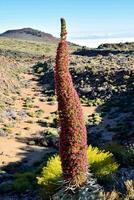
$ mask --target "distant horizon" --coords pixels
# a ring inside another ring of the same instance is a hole
[[[78,40],[93,39],[98,39],[113,38],[118,38],[125,37],[129,38],[130,37],[134,37],[134,32],[120,32],[122,33],[118,32],[112,33],[102,34],[101,32],[88,34],[86,33],[82,35],[78,36],[74,35],[72,36],[71,32],[68,32],[68,37],[71,39]],[[58,37],[60,36],[56,33],[48,32],[42,29],[36,28],[38,27],[33,27],[29,25],[30,26],[25,27],[21,27],[17,28],[18,27],[8,28],[2,31],[0,29],[0,34],[1,34],[7,31],[16,30],[29,28],[40,31],[46,33],[53,35],[54,37]]]
[[[123,43],[130,42],[134,42],[134,37],[126,37],[114,38],[110,37],[112,38],[104,38],[88,39],[70,39],[69,41],[75,44],[82,45],[80,46],[85,46],[91,48],[89,47],[93,48],[97,48],[99,45],[108,43],[109,44]]]
[[[99,45],[107,43],[113,43],[111,44],[118,43],[123,43],[130,42],[134,42],[134,36],[132,36],[133,34],[131,36],[131,33],[128,37],[122,36],[122,38],[119,34],[115,34],[111,35],[110,34],[106,35],[97,34],[97,35],[94,34],[93,36],[92,34],[88,36],[83,37],[85,36],[77,37],[79,36],[68,37],[68,41],[81,46],[86,46],[90,48],[97,48]],[[30,27],[25,27],[15,28],[9,29],[2,32],[0,32],[0,34],[1,34],[9,30],[14,30],[28,28],[34,29],[44,32],[43,30],[38,30],[40,29],[35,28],[28,26]],[[46,33],[53,35],[54,37],[58,37],[58,36],[51,33],[45,32]]]

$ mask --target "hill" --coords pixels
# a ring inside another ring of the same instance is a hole
[[[56,48],[57,44],[53,42],[54,43],[48,41],[44,42],[32,41],[19,39],[17,38],[18,39],[4,37],[0,37],[0,49],[1,53],[0,54],[5,55],[9,54],[9,51],[12,52],[13,56],[19,55],[23,53],[23,54],[27,54],[27,57],[29,57],[30,53],[32,56],[47,55],[51,55],[55,53]],[[22,56],[25,57],[25,56],[26,55]]]
[[[50,34],[37,30],[30,28],[21,28],[23,29],[9,30],[1,34],[0,33],[0,37],[4,37],[13,38],[24,40],[30,40],[34,41],[47,42],[55,43],[59,40],[57,38]]]

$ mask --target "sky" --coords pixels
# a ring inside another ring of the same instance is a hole
[[[122,38],[134,38],[134,0],[0,0],[0,31],[1,33],[7,30],[27,27],[31,27],[37,29],[50,33],[58,37],[60,29],[60,18],[63,17],[66,19],[68,30],[68,39],[72,41],[79,41],[96,40],[96,39],[100,40]]]

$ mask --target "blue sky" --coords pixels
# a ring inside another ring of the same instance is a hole
[[[0,0],[0,33],[8,29],[13,29],[25,27],[30,27],[34,28],[39,29],[46,32],[51,33],[56,36],[60,35],[59,34],[60,28],[60,17],[65,17],[68,25],[69,38],[89,38],[118,37],[123,36],[129,37],[134,35],[134,0]]]

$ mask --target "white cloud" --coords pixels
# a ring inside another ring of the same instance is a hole
[[[134,42],[134,37],[126,37],[114,38],[110,37],[112,38],[107,38],[91,39],[70,39],[69,41],[79,45],[84,46],[95,48],[99,46],[100,44],[109,43],[118,43],[123,42],[121,43],[128,42]]]
[[[78,33],[74,35],[73,33],[71,37],[69,37],[71,41],[72,40],[78,40],[93,39],[99,39],[114,38],[123,38],[134,37],[134,30],[130,30],[132,31],[125,31],[111,32],[113,33],[109,32],[110,33],[106,32],[108,33],[100,32],[93,32],[95,33],[83,32],[84,33],[80,32],[78,35]]]

